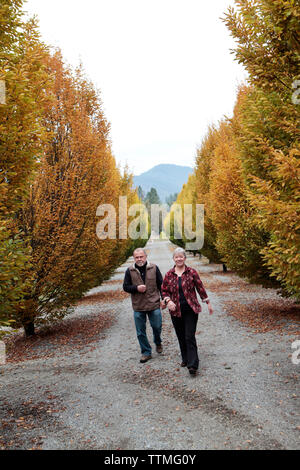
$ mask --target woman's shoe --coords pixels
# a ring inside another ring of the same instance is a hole
[[[187,365],[187,363],[183,361],[181,363],[181,367],[186,367]]]
[[[196,375],[197,371],[197,370],[193,368],[189,368],[189,373],[194,376]]]

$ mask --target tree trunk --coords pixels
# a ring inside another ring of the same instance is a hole
[[[31,323],[28,323],[24,325],[25,335],[27,337],[33,336],[35,335],[35,331],[34,322],[29,322]]]
[[[224,263],[223,266],[223,272],[227,272],[227,267]]]

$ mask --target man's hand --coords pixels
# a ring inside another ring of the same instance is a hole
[[[170,311],[174,311],[176,310],[176,306],[174,302],[173,301],[169,301],[168,304],[168,308]]]
[[[160,307],[163,311],[166,307],[166,304],[164,300],[161,300],[160,303]]]
[[[138,292],[143,293],[146,291],[146,285],[138,285],[137,288]]]

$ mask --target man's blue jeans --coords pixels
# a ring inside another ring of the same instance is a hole
[[[161,343],[162,316],[160,309],[156,309],[152,311],[142,312],[134,311],[134,318],[136,329],[137,336],[140,346],[142,354],[147,356],[151,354],[152,350],[147,337],[146,332],[146,328],[147,316],[148,316],[153,332],[153,340],[156,345],[160,345]]]

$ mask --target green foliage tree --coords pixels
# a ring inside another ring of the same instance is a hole
[[[235,0],[236,8],[230,7],[223,20],[238,44],[233,51],[238,62],[242,64],[249,73],[250,83],[266,92],[276,92],[287,101],[291,102],[292,82],[299,77],[300,37],[299,25],[300,17],[300,9],[298,0]]]
[[[0,251],[1,255],[0,266],[0,324],[6,324],[27,287],[29,280],[24,274],[30,266],[30,248],[23,232],[15,228],[14,223],[15,215],[21,208],[35,174],[45,138],[45,134],[42,122],[42,113],[43,105],[47,99],[45,92],[47,85],[51,79],[46,73],[43,61],[47,52],[45,47],[40,41],[36,25],[33,20],[25,24],[22,20],[22,13],[23,0],[2,0],[0,6],[0,80],[4,80],[6,90],[5,103],[0,105]]]
[[[151,215],[151,206],[154,205],[160,205],[161,201],[158,194],[156,189],[152,187],[151,188],[146,195],[145,200],[145,205],[148,212],[149,220],[150,227],[153,226]],[[159,233],[161,233],[163,225],[163,217],[161,213],[159,215],[159,228],[158,226]]]
[[[156,189],[152,187],[151,188],[150,190],[146,195],[145,201],[147,208],[151,206],[151,204],[161,204],[161,202],[158,194]]]
[[[173,193],[175,194],[170,194],[170,195],[166,197],[166,202],[168,205],[170,209],[172,205],[176,200],[178,196],[178,193]]]
[[[267,244],[261,251],[265,263],[272,275],[282,286],[285,293],[300,299],[300,268],[298,256],[300,246],[299,231],[300,216],[299,205],[299,161],[300,137],[299,126],[300,106],[291,99],[294,91],[293,85],[299,77],[300,42],[299,29],[300,10],[299,3],[293,0],[258,0],[250,1],[237,1],[238,11],[230,9],[224,20],[238,44],[234,52],[238,61],[243,64],[249,73],[249,81],[252,86],[241,110],[237,134],[238,147],[248,191],[248,198],[255,213],[258,226],[269,234]]]
[[[137,189],[137,193],[139,198],[143,203],[145,199],[145,195],[143,190],[141,186],[139,185]]]

